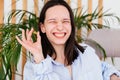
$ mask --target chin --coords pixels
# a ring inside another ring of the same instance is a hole
[[[61,41],[57,42],[54,44],[63,45],[65,44],[65,42],[59,42]]]
[[[57,40],[57,41],[52,42],[53,44],[60,45],[65,45],[66,41]]]

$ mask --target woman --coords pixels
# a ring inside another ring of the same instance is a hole
[[[16,37],[19,43],[23,46],[29,51],[30,51],[33,57],[33,61],[28,60],[26,63],[24,70],[24,80],[120,80],[119,75],[120,77],[120,73],[113,67],[104,62],[101,62],[95,53],[94,49],[93,49],[89,46],[84,44],[78,45],[78,44],[75,39],[75,27],[72,10],[71,9],[67,3],[63,0],[49,0],[44,6],[41,12],[39,20],[39,31],[37,34],[37,41],[33,43],[31,39],[31,36],[34,30],[32,28],[29,32],[29,30],[26,31],[22,30],[22,40],[21,40],[17,37]],[[39,34],[40,32],[40,36]],[[25,36],[26,34],[26,38]]]

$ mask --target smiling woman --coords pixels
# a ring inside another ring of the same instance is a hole
[[[34,30],[32,29],[29,31],[27,28],[26,33],[23,29],[22,32],[22,39],[21,39],[18,37],[16,37],[17,41],[30,52],[33,58],[32,57],[33,60],[32,61],[28,60],[27,61],[24,68],[24,80],[46,80],[44,79],[51,80],[98,80],[112,80],[117,79],[115,80],[120,80],[119,75],[120,77],[120,72],[118,71],[112,66],[104,62],[101,62],[98,57],[95,53],[95,50],[91,47],[85,44],[78,44],[75,38],[75,29],[74,16],[72,10],[67,3],[63,0],[49,0],[44,6],[40,14],[39,20],[39,24],[38,29],[39,27],[39,32],[37,32],[37,39],[34,43],[32,40],[32,34]]]
[[[102,66],[98,66],[99,61],[99,58],[98,60],[94,60],[89,59],[90,58],[94,58],[92,57],[98,58],[94,54],[94,50],[89,47],[89,46],[80,44],[82,45],[81,46],[76,43],[75,36],[75,24],[79,27],[85,27],[82,23],[84,23],[85,21],[88,23],[87,28],[89,27],[89,22],[85,20],[90,18],[87,18],[91,16],[83,17],[87,15],[77,16],[78,21],[75,21],[76,22],[82,21],[83,22],[79,24],[77,23],[72,23],[74,22],[73,15],[70,15],[71,11],[67,10],[67,8],[59,4],[59,6],[57,5],[50,7],[51,8],[55,10],[50,10],[51,14],[44,14],[48,12],[44,12],[39,21],[37,16],[44,4],[44,1],[48,1],[46,0],[30,0],[26,2],[26,0],[15,0],[1,0],[5,2],[4,15],[7,16],[8,12],[11,10],[11,6],[15,9],[24,9],[22,10],[14,10],[7,19],[5,16],[5,21],[9,22],[3,26],[4,27],[0,28],[2,35],[1,34],[2,38],[0,36],[0,44],[2,41],[2,50],[0,53],[0,59],[2,63],[3,63],[1,68],[0,66],[0,80],[6,80],[6,76],[10,80],[11,78],[11,74],[13,75],[11,69],[11,65],[17,66],[19,59],[21,51],[21,46],[17,41],[15,37],[15,35],[19,36],[21,38],[21,29],[23,29],[22,32],[22,39],[18,39],[19,42],[23,41],[24,43],[29,42],[25,45],[29,45],[27,48],[29,52],[34,54],[34,52],[36,56],[32,55],[32,62],[30,61],[28,59],[27,64],[25,57],[29,58],[29,54],[28,56],[25,55],[26,51],[23,51],[22,58],[22,63],[21,60],[19,65],[18,65],[17,74],[21,74],[22,74],[21,67],[24,68],[24,75],[23,76],[27,78],[30,75],[29,79],[30,78],[34,80],[36,78],[54,78],[55,76],[55,80],[59,77],[59,79],[63,77],[68,78],[70,79],[71,77],[75,80],[79,79],[83,80],[88,78],[87,76],[90,76],[89,79],[91,78],[92,80],[96,79],[92,79],[94,75],[96,73],[94,69],[92,72],[93,67],[96,67],[95,69]],[[106,64],[102,63],[99,64],[103,64],[102,68],[105,73],[103,78],[109,78],[109,76],[114,72],[118,72],[112,67],[111,69],[108,65],[106,68]],[[81,0],[66,0],[69,4],[69,5],[73,4],[77,7],[76,8],[81,6]],[[89,4],[89,9],[88,13],[91,13],[92,9],[92,2],[89,3],[90,0],[87,1]],[[39,30],[41,31],[37,34],[37,41],[36,38],[36,34],[34,34],[34,33]],[[13,22],[17,22],[18,23],[12,24],[11,22],[13,16],[14,18]],[[110,71],[106,71],[106,69],[108,70],[112,70],[111,74],[106,76]],[[21,79],[22,76],[17,76],[16,80]],[[82,67],[86,69],[83,69],[83,73],[80,73]],[[85,55],[83,54],[87,54],[87,52],[91,53],[91,55]],[[89,73],[84,75],[84,72],[87,72],[88,69]],[[78,12],[80,12],[82,8],[78,8]],[[45,72],[39,73],[42,70],[46,70]],[[88,63],[92,63],[94,64],[85,65]],[[14,80],[16,76],[12,76],[14,77],[11,79]],[[35,45],[34,45],[30,43],[33,41]],[[40,52],[45,53],[42,55],[38,53],[42,53]],[[81,65],[81,60],[83,64],[84,62],[83,66],[82,66]],[[92,67],[88,68],[85,66],[90,66]],[[60,11],[55,8],[60,8]],[[86,57],[88,58],[84,59],[83,57],[87,56]],[[41,56],[42,61],[39,61]],[[53,18],[48,19],[46,18],[51,17]],[[39,43],[43,45],[40,47]],[[33,50],[29,49],[31,46]],[[48,27],[48,25],[50,27],[50,31]],[[22,50],[27,50],[23,48],[22,48]],[[24,63],[26,63],[25,67],[24,67]],[[29,75],[29,73],[33,72],[34,73],[30,74]],[[98,78],[98,76],[101,77],[99,75],[95,77]],[[33,27],[35,29],[30,29]],[[38,47],[33,47],[36,45]],[[39,28],[38,25],[38,21],[39,23]],[[36,53],[33,51],[36,50]],[[40,66],[41,67],[36,67],[36,66]],[[19,70],[21,72],[19,73],[18,72]],[[58,0],[54,0],[52,1],[56,1]],[[57,1],[61,1],[63,0],[59,0]],[[92,20],[95,16],[93,16]],[[30,39],[32,36],[32,41],[31,39]],[[51,37],[53,38],[55,39],[51,39]],[[94,61],[98,61],[98,62],[94,62]],[[120,73],[116,73],[117,75]],[[52,17],[55,16],[56,14],[56,17]],[[87,61],[86,59],[90,60]],[[97,66],[93,65],[96,64]],[[32,64],[33,67],[31,67]],[[55,71],[53,69],[54,67]],[[59,46],[60,48],[57,47]],[[78,75],[80,74],[81,76]],[[45,75],[47,76],[42,76]]]
[[[55,45],[59,44],[63,44],[61,45],[65,44],[65,43],[70,35],[71,31],[71,24],[69,16],[70,16],[69,13],[65,8],[66,7],[64,7],[60,5],[61,6],[55,6],[53,9],[52,7],[46,11],[46,15],[44,23],[44,24],[45,25],[41,24],[41,29],[43,33],[46,33],[46,35],[48,38],[48,40],[52,43],[50,44],[55,44]],[[54,11],[55,10],[57,11]]]

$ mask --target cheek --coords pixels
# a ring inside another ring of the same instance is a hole
[[[70,35],[72,31],[72,27],[69,25],[70,26],[66,27],[66,31],[67,29]]]
[[[50,35],[51,34],[53,29],[55,28],[49,26],[45,28],[46,33],[45,31],[46,35]]]
[[[49,33],[54,29],[54,25],[52,25],[48,24],[50,25],[46,24],[45,27],[45,33]]]

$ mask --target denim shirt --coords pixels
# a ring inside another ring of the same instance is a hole
[[[108,64],[105,62],[101,62],[98,57],[95,53],[94,49],[89,46],[88,45],[83,54],[80,52],[79,51],[79,55],[75,61],[74,59],[74,61],[71,66],[72,66],[72,77],[70,74],[67,68],[62,64],[54,61],[51,57],[47,56],[47,58],[42,61],[38,64],[36,64],[33,62],[29,60],[26,63],[24,69],[24,76],[23,74],[24,80],[110,80],[110,76],[114,73],[119,76],[120,76],[120,72],[116,70],[113,66]]]

